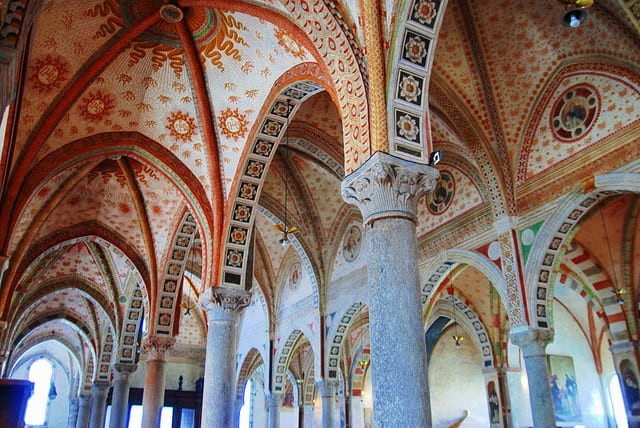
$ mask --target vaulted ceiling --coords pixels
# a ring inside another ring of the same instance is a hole
[[[196,300],[198,292],[245,272],[250,241],[255,248],[253,272],[268,298],[273,295],[288,248],[277,245],[280,235],[274,226],[285,220],[301,229],[295,236],[296,249],[305,253],[321,285],[330,279],[341,232],[360,214],[340,198],[340,185],[345,175],[344,112],[325,58],[318,47],[328,36],[300,19],[311,5],[305,2],[193,0],[47,1],[29,3],[27,11],[33,20],[16,99],[7,122],[7,159],[0,221],[2,252],[10,257],[0,301],[14,339],[30,333],[44,341],[53,329],[74,349],[83,349],[84,364],[107,343],[109,334],[118,335],[143,305],[152,323],[173,334],[188,328],[185,343],[196,344],[203,325],[179,319],[179,302]],[[599,0],[577,30],[561,26],[562,5],[554,0],[532,2],[455,0],[449,2],[440,28],[434,29],[434,54],[428,90],[431,145],[445,154],[441,168],[457,190],[450,206],[421,204],[417,228],[427,256],[443,246],[459,244],[502,215],[525,215],[593,176],[600,152],[616,152],[608,158],[613,167],[626,163],[634,149],[625,146],[621,136],[638,133],[640,117],[640,19],[626,2]],[[331,10],[355,53],[366,52],[363,15],[358,2],[335,2]],[[444,7],[444,2],[410,2],[405,5],[388,1],[382,5],[387,46],[402,23],[396,16],[407,7]],[[483,306],[476,312],[489,318],[489,297],[481,294],[482,275],[472,270],[466,272],[467,295]],[[570,123],[571,98],[584,100],[585,128],[577,130]],[[192,290],[180,292],[170,285],[186,269],[199,278]],[[255,233],[244,225],[246,210],[254,210]],[[359,55],[361,70],[367,71],[367,55]],[[600,259],[598,243],[585,244]],[[445,225],[465,226],[442,233]],[[626,199],[618,203],[628,206],[637,202]]]

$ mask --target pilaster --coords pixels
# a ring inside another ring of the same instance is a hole
[[[207,338],[203,396],[203,403],[208,403],[202,410],[202,427],[232,426],[234,417],[235,381],[237,342],[240,316],[243,310],[249,305],[251,297],[250,293],[242,289],[226,287],[215,287],[207,289],[201,296],[199,304],[206,311],[208,327]]]
[[[76,428],[78,416],[79,408],[79,401],[77,397],[72,397],[69,401],[69,407],[67,421],[67,428]]]

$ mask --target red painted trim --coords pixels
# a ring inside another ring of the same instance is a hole
[[[224,191],[220,168],[220,158],[213,120],[213,113],[207,89],[205,77],[200,62],[200,57],[191,33],[185,22],[181,21],[176,26],[185,50],[185,55],[190,68],[193,81],[197,110],[199,114],[202,128],[202,135],[207,151],[207,160],[209,167],[211,181],[213,221],[212,238],[212,260],[210,278],[214,286],[221,284],[219,276],[220,269],[221,247],[223,247],[224,197]]]
[[[522,256],[520,252],[520,246],[516,230],[511,229],[512,239],[515,255],[516,264],[518,268],[518,276],[521,295],[522,299],[523,299],[522,304],[523,307],[526,325],[530,325],[530,319],[529,312],[526,289],[524,282],[523,275],[524,269],[522,263]]]

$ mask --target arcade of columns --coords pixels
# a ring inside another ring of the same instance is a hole
[[[439,174],[435,167],[398,158],[388,153],[384,63],[380,35],[371,31],[366,33],[370,71],[370,121],[374,153],[354,172],[347,176],[342,185],[343,199],[360,210],[364,224],[367,253],[368,290],[371,301],[369,311],[373,392],[373,424],[377,427],[401,426],[405,427],[422,426],[431,419],[427,373],[427,360],[417,265],[416,208],[419,199],[434,188]],[[235,399],[235,370],[238,332],[243,309],[250,303],[250,293],[233,288],[215,287],[204,292],[199,303],[206,313],[208,326],[203,397],[202,427],[230,427],[238,416]],[[529,382],[530,399],[534,425],[541,428],[556,427],[545,349],[553,339],[551,331],[533,326],[527,320],[528,301],[521,290],[528,289],[513,237],[516,231],[511,218],[495,221],[501,235],[503,266],[516,267],[511,272],[503,272],[507,285],[512,327],[511,339],[522,351]],[[110,428],[124,427],[131,374],[137,369],[136,365],[117,364],[114,368],[113,383],[95,382],[91,396],[82,395],[71,405],[69,426],[98,428],[103,426],[108,388],[113,387]],[[143,350],[147,354],[143,404],[143,428],[157,428],[164,398],[165,368],[174,339],[151,336],[144,339]],[[323,403],[322,427],[333,427],[335,416],[331,410],[337,389],[334,380],[327,379],[318,383]],[[279,427],[280,394],[267,390],[269,398],[269,427]],[[613,349],[615,359],[637,361],[637,345],[632,343]],[[373,28],[380,28],[379,15],[375,9],[364,13]],[[505,389],[504,375],[498,372],[488,375],[501,389]],[[374,8],[373,2],[364,2],[366,7]]]

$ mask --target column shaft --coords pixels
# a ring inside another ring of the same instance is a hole
[[[91,396],[87,395],[80,395],[78,400],[79,400],[78,412],[77,423],[76,428],[88,428],[89,424],[91,405]]]
[[[163,337],[154,336],[147,337],[143,343],[143,351],[147,353],[148,357],[146,363],[146,371],[143,394],[143,405],[142,428],[157,428],[160,423],[160,417],[164,402],[165,380],[165,368],[166,364],[165,353],[175,344],[175,339],[168,337]]]
[[[129,408],[128,404],[130,385],[130,375],[137,369],[137,365],[129,364],[114,364],[114,377],[112,395],[111,414],[109,428],[126,428],[128,412]]]
[[[342,187],[343,199],[358,206],[364,218],[367,249],[368,288],[370,299],[370,324],[373,400],[373,427],[414,427],[431,425],[431,418],[427,372],[426,347],[422,322],[422,310],[418,278],[416,228],[415,221],[418,200],[428,191],[434,189],[439,173],[435,168],[400,159],[383,152],[376,152],[356,171],[344,180]]]
[[[335,399],[338,383],[336,380],[325,380],[317,383],[317,384],[320,389],[320,393],[322,400],[322,428],[333,428],[335,421]]]
[[[270,394],[268,398],[268,428],[280,428],[280,409],[282,401],[282,394]]]
[[[536,329],[530,329],[525,331],[512,333],[512,339],[514,343],[522,349],[529,386],[529,394],[534,426],[537,428],[556,428],[555,416],[549,380],[549,370],[547,364],[545,347],[552,339],[552,334],[550,330]]]
[[[96,381],[93,386],[93,390],[91,406],[90,427],[93,428],[103,428],[105,420],[107,396],[110,384],[106,382]]]
[[[79,406],[79,402],[78,398],[74,397],[69,400],[69,407],[67,423],[67,428],[76,428],[78,416]]]
[[[207,313],[208,326],[203,396],[202,420],[202,427],[227,427],[232,425],[234,416],[235,388],[235,370],[239,322],[241,311],[250,303],[250,294],[244,290],[215,287],[206,291],[201,295],[200,303]]]

